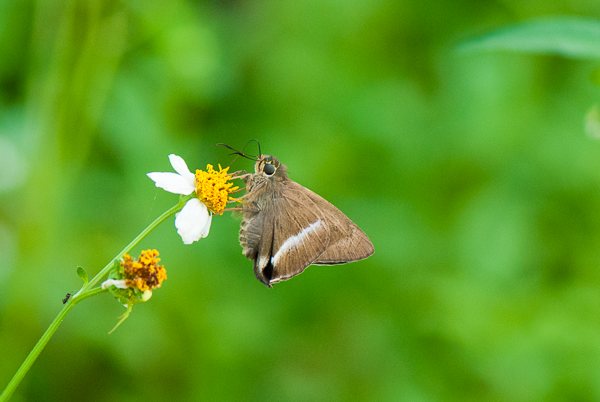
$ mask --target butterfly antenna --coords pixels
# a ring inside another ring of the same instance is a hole
[[[257,159],[258,158],[249,156],[243,152],[240,151],[226,144],[222,143],[217,143],[216,146],[221,146],[233,151],[230,155],[238,155],[251,160],[256,161]]]
[[[262,153],[260,143],[259,141],[255,139],[250,139],[244,148],[245,149],[251,142],[255,142],[257,144],[258,150],[258,155],[256,159],[258,160],[262,155]]]

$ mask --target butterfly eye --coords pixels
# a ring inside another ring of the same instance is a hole
[[[263,170],[266,175],[269,176],[273,175],[275,172],[275,167],[273,164],[267,163],[266,165],[265,163]]]

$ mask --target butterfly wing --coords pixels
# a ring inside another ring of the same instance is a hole
[[[313,192],[290,180],[279,187],[277,193],[266,195],[260,192],[269,190],[259,189],[250,193],[246,204],[240,238],[246,256],[254,261],[254,272],[258,279],[269,287],[274,283],[286,280],[301,273],[311,264],[340,264],[365,258],[373,253],[373,246],[364,233],[337,208]]]
[[[316,207],[319,215],[326,223],[326,227],[329,239],[328,248],[312,263],[318,265],[332,265],[341,264],[364,259],[373,254],[374,248],[371,242],[363,231],[340,210],[317,194],[306,188],[296,183],[292,183],[299,188],[302,192],[308,196]]]

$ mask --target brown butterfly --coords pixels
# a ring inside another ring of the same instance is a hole
[[[270,155],[260,155],[256,158],[255,173],[241,176],[246,183],[246,192],[242,200],[242,208],[243,218],[240,231],[240,241],[245,256],[254,261],[254,272],[258,280],[269,287],[274,283],[289,279],[301,273],[310,265],[336,265],[368,258],[374,251],[374,247],[364,232],[336,207],[315,193],[288,178],[286,166]]]

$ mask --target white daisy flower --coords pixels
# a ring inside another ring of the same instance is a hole
[[[205,204],[201,202],[198,198],[194,197],[187,202],[180,212],[176,213],[175,224],[178,233],[185,244],[190,244],[208,235],[210,229],[212,217]],[[196,188],[195,174],[191,172],[183,159],[176,155],[170,153],[169,158],[171,164],[176,173],[168,172],[152,172],[147,174],[150,179],[154,181],[155,185],[171,193],[183,195],[189,195],[195,192]]]

